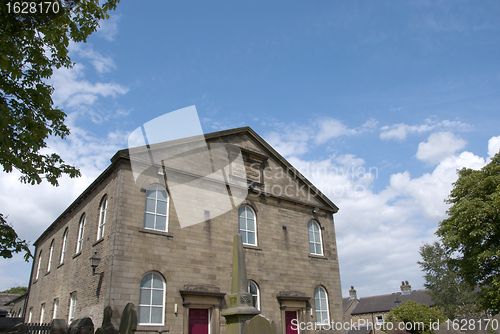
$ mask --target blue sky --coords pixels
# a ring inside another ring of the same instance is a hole
[[[408,280],[413,288],[423,288],[422,274],[417,264],[419,246],[436,239],[433,234],[440,220],[446,217],[446,198],[456,177],[455,169],[464,167],[481,168],[500,147],[500,20],[500,3],[493,1],[263,1],[124,1],[86,44],[70,45],[71,55],[76,64],[72,70],[57,70],[51,80],[55,87],[54,102],[66,111],[72,134],[66,141],[50,139],[50,149],[59,152],[66,161],[81,166],[83,176],[77,180],[62,179],[60,187],[20,185],[17,174],[0,174],[2,211],[23,238],[32,241],[104,170],[115,151],[127,147],[128,134],[143,123],[171,111],[195,104],[205,133],[241,126],[250,126],[317,185],[341,209],[335,217],[343,296],[352,284],[361,296],[396,292],[401,280]],[[0,260],[0,290],[27,283],[31,266],[17,256],[10,260]],[[367,171],[353,176],[346,171]]]

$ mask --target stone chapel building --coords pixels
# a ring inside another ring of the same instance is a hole
[[[249,290],[252,294],[255,307],[280,324],[282,333],[315,333],[315,331],[293,330],[291,321],[312,322],[342,321],[343,312],[338,259],[333,214],[339,210],[332,202],[248,126],[207,134],[204,138],[208,144],[223,143],[228,150],[239,148],[245,167],[229,169],[229,177],[243,179],[248,196],[230,211],[213,217],[205,210],[206,219],[200,223],[181,228],[176,208],[197,205],[191,201],[173,203],[166,178],[158,166],[150,166],[135,180],[128,149],[119,151],[111,158],[111,164],[35,241],[35,256],[29,286],[29,296],[25,312],[26,321],[47,323],[54,318],[73,319],[91,317],[96,327],[101,326],[103,309],[109,305],[113,310],[115,325],[125,305],[132,301],[138,310],[138,332],[192,333],[195,327],[199,333],[225,334],[225,321],[220,312],[227,307],[227,296],[231,291],[231,278],[233,235],[240,233],[243,237]],[[89,260],[93,255],[100,258],[98,266],[92,269]],[[179,173],[196,174],[196,168],[187,167]]]

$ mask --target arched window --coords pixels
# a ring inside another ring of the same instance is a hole
[[[76,253],[79,253],[82,249],[84,235],[85,221],[85,214],[82,214],[79,224],[78,233],[77,244],[76,249]]]
[[[39,276],[41,266],[42,252],[43,251],[40,251],[38,257],[37,271],[36,272],[35,280],[37,280]]]
[[[155,273],[150,272],[144,275],[141,280],[140,285],[139,307],[138,318],[138,325],[164,325],[164,305],[165,307],[164,299],[165,283],[162,277]]]
[[[314,293],[314,297],[316,316],[316,323],[326,324],[325,325],[329,324],[329,315],[328,300],[328,296],[326,290],[321,286],[316,286]]]
[[[151,185],[146,191],[145,213],[144,222],[144,226],[145,228],[163,231],[167,231],[168,223],[168,207],[169,205],[168,196],[164,188],[158,185]]]
[[[241,206],[239,209],[239,232],[242,236],[242,240],[244,244],[252,245],[257,246],[256,224],[256,220],[254,211],[250,207],[246,206]]]
[[[321,231],[320,227],[318,223],[314,221],[310,221],[308,224],[310,250],[311,254],[318,255],[323,255],[321,232]]]
[[[63,235],[62,245],[61,252],[60,263],[61,265],[64,261],[64,258],[66,249],[68,233],[68,228],[66,228]]]
[[[52,259],[53,255],[54,245],[54,241],[53,239],[50,245],[49,255],[47,268],[47,272],[50,272],[51,268]]]
[[[100,204],[99,215],[99,220],[97,232],[97,240],[98,240],[104,236],[105,221],[106,217],[107,205],[107,197],[105,194],[102,199]]]
[[[248,294],[249,292],[252,296],[253,305],[256,309],[260,310],[260,291],[257,284],[253,281],[252,280],[248,280]]]

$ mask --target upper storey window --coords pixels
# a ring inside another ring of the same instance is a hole
[[[145,228],[163,231],[167,231],[168,223],[168,203],[169,205],[168,195],[165,190],[165,189],[158,185],[151,185],[146,191],[144,225]]]
[[[323,255],[321,232],[321,231],[320,227],[318,223],[314,221],[310,221],[308,224],[309,236],[309,240],[310,250],[311,254],[318,255]]]
[[[64,262],[64,258],[66,250],[67,241],[68,233],[68,228],[66,228],[63,235],[63,238],[61,250],[60,264],[62,264]]]
[[[51,268],[53,254],[54,248],[54,241],[53,239],[50,245],[49,255],[47,268],[47,272],[50,272]]]
[[[97,235],[97,240],[98,240],[104,236],[104,232],[106,216],[107,206],[107,197],[105,194],[102,199],[100,204],[99,213],[99,219]]]
[[[256,220],[254,211],[250,207],[246,206],[241,206],[239,210],[239,232],[242,236],[243,245],[245,244],[257,246]]]
[[[84,235],[85,221],[85,214],[82,214],[79,224],[78,233],[77,244],[76,249],[76,253],[79,253],[82,249]]]

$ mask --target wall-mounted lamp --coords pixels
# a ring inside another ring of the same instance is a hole
[[[95,270],[97,266],[98,266],[101,259],[101,257],[95,252],[90,258],[90,264],[92,268],[93,272],[93,276],[95,274]]]
[[[285,232],[287,229],[287,227],[286,226],[282,226],[282,228]]]
[[[312,211],[313,213],[317,213],[318,212],[318,208],[316,207],[314,207]]]
[[[249,189],[252,190],[254,190],[256,185],[254,182],[251,182],[250,186],[249,184]]]
[[[174,312],[177,316],[178,310],[178,304],[175,304],[174,308]]]

